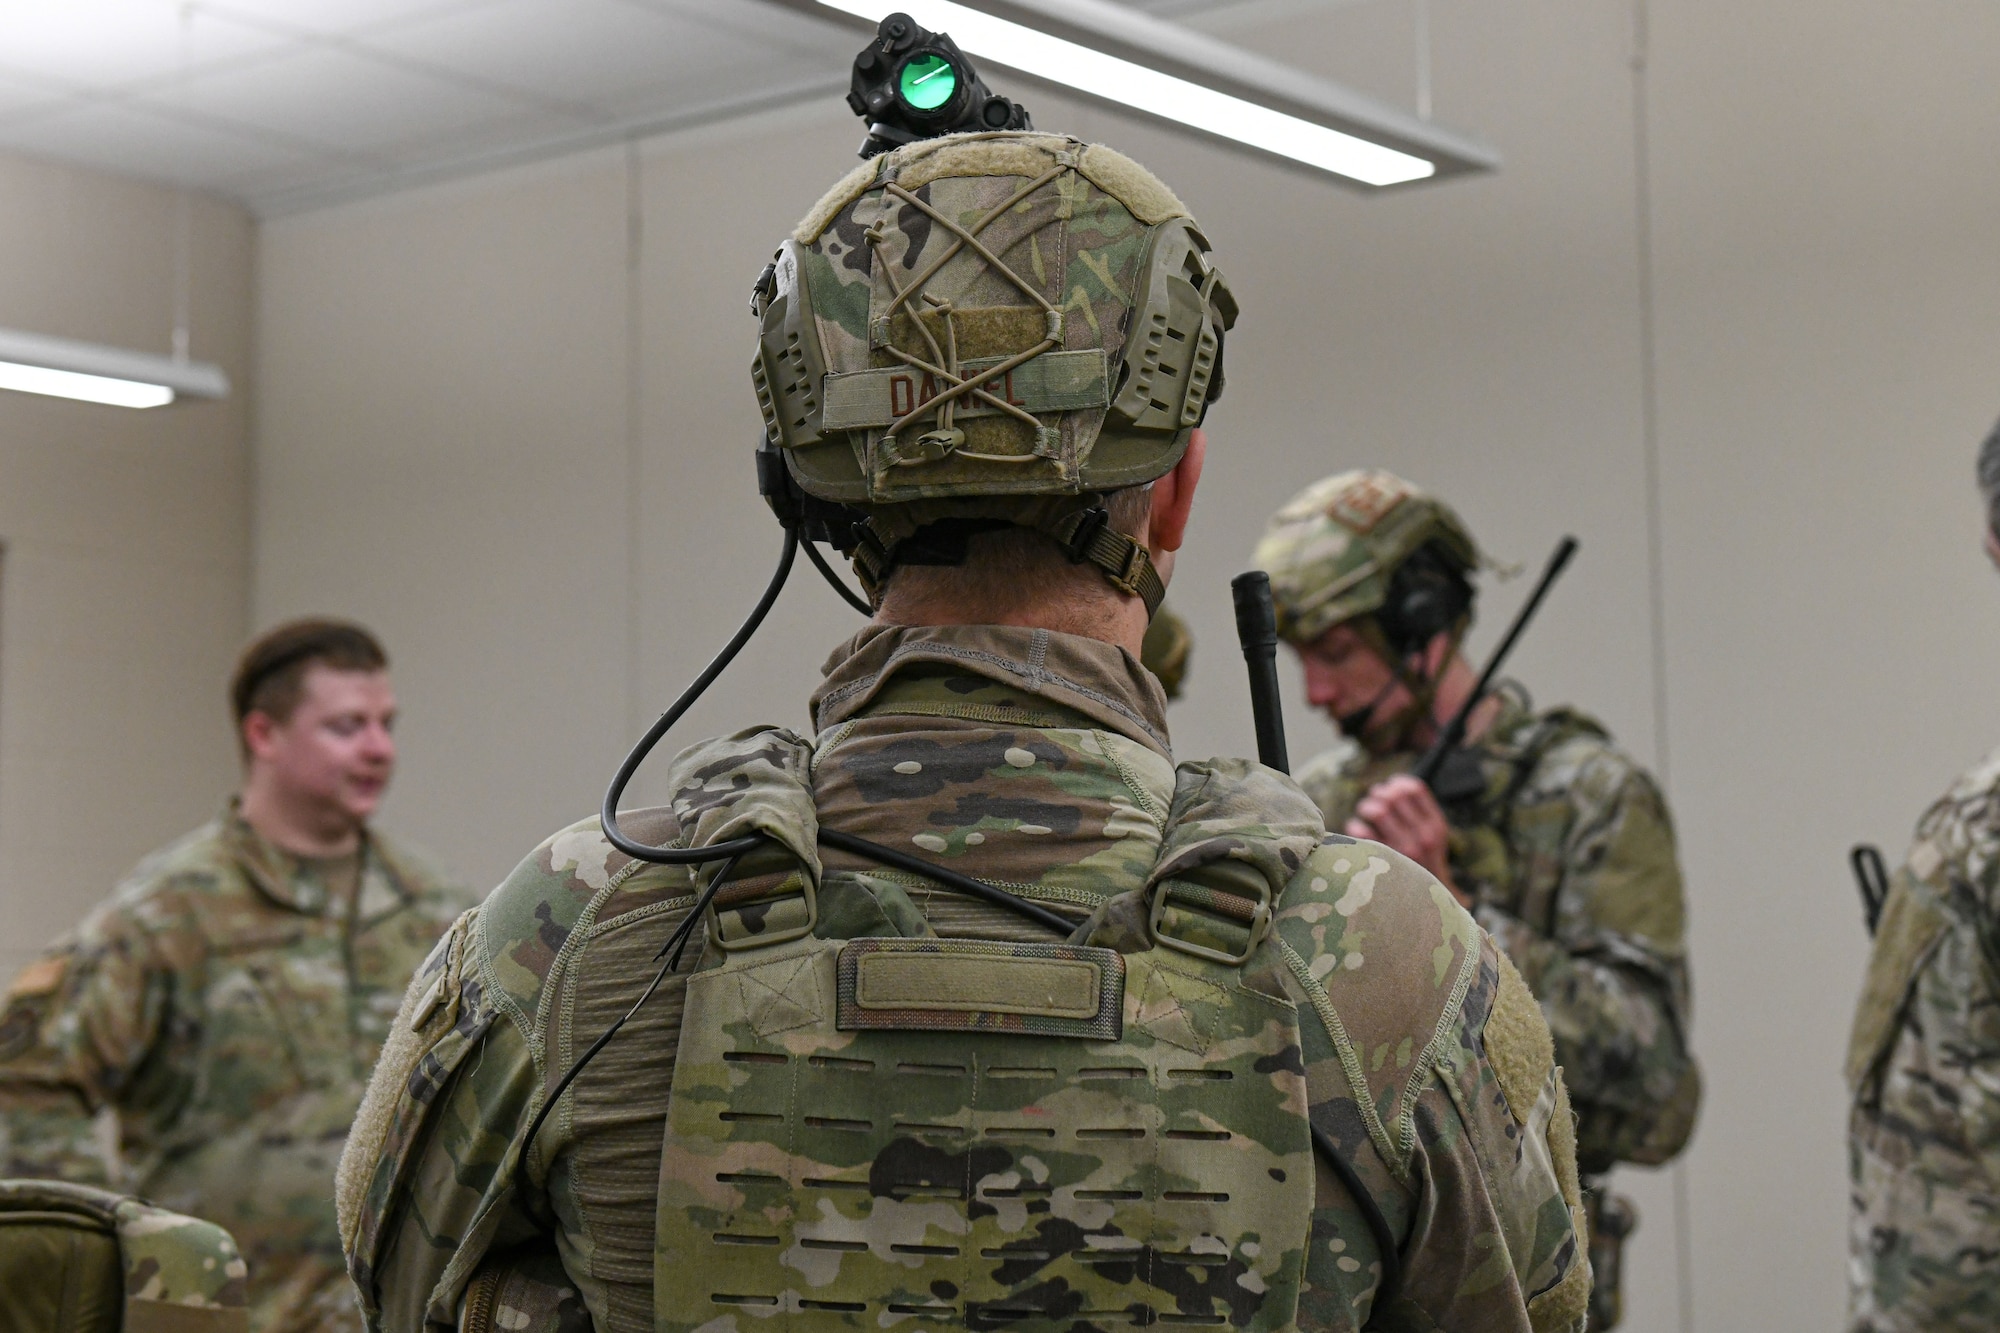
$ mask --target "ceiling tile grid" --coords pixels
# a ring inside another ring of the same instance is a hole
[[[752,0],[204,0],[16,0],[0,5],[0,148],[231,196],[262,212],[283,212],[465,169],[483,160],[560,149],[781,100],[836,92],[851,55],[852,34]]]
[[[555,153],[793,104],[840,98],[858,42],[856,31],[761,0],[0,0],[0,148],[224,195],[264,215],[297,211]],[[1123,0],[1175,19],[1230,9],[1356,3],[1351,0]]]

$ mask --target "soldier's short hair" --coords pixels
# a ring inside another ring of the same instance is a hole
[[[253,712],[261,712],[281,723],[288,720],[302,698],[304,674],[315,664],[345,671],[377,671],[387,669],[389,658],[379,642],[369,631],[355,623],[330,618],[310,617],[285,622],[262,633],[243,649],[230,684],[230,699],[240,738],[242,723]]]
[[[1993,430],[1984,441],[1978,458],[1977,471],[1978,482],[1987,505],[1989,529],[2000,537],[2000,423]]]

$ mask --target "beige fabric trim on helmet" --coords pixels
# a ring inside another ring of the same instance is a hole
[[[1141,222],[1152,226],[1176,217],[1192,217],[1183,203],[1164,182],[1136,161],[1115,150],[1100,144],[1089,144],[1084,149],[1078,164],[1078,171],[1100,189],[1116,198]]]
[[[1022,135],[1018,131],[947,136],[910,145],[857,166],[826,192],[795,228],[792,238],[801,245],[813,244],[844,208],[876,184],[884,161],[893,161],[897,183],[911,190],[938,179],[957,176],[1014,176],[1033,178],[1067,160],[1083,177],[1118,201],[1142,223],[1153,226],[1170,219],[1192,216],[1184,204],[1164,182],[1132,158],[1101,144],[1088,144],[1059,135]]]
[[[801,245],[808,245],[815,241],[845,208],[874,184],[881,160],[877,158],[861,163],[835,183],[808,212],[792,233],[792,239]]]

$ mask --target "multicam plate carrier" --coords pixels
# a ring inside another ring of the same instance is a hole
[[[726,909],[711,924],[711,965],[689,980],[660,1184],[656,1325],[664,1333],[758,1329],[1090,1329],[1153,1324],[1278,1330],[1293,1325],[1312,1202],[1309,1133],[1295,1009],[1240,984],[1239,969],[1267,929],[1271,908],[1169,880],[1152,889],[1153,947],[1128,954],[1094,946],[928,938],[818,939],[798,923],[820,915],[795,876],[790,914],[757,904],[766,933],[749,937]],[[843,875],[829,875],[819,895],[861,891]]]

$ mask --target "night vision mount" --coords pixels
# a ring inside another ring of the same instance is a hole
[[[947,34],[928,32],[905,13],[892,13],[881,21],[876,38],[855,57],[848,103],[854,113],[868,121],[868,135],[858,154],[865,160],[915,141],[953,133],[1033,129],[1029,115],[1023,106],[991,91],[981,82],[975,69]]]

